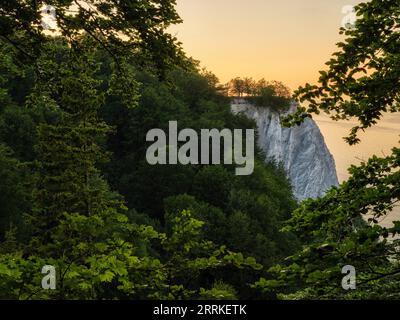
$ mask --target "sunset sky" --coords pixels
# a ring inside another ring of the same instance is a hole
[[[170,30],[183,44],[185,51],[191,56],[200,61],[203,66],[212,71],[224,82],[236,76],[250,76],[254,78],[264,77],[268,80],[278,80],[282,81],[294,89],[306,82],[314,82],[318,77],[318,71],[324,68],[324,64],[335,50],[335,43],[341,40],[339,29],[345,14],[341,13],[344,5],[354,5],[363,1],[357,0],[202,0],[178,0],[178,11],[184,23],[174,27]]]

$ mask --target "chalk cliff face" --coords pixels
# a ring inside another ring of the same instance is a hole
[[[317,124],[311,119],[307,119],[302,125],[291,128],[283,128],[280,123],[281,114],[268,108],[256,107],[242,99],[236,99],[232,105],[232,112],[237,113],[242,112],[248,117],[255,120],[258,128],[258,145],[262,149],[266,156],[266,161],[274,160],[282,164],[292,184],[295,197],[299,200],[303,200],[309,198],[316,198],[322,196],[331,186],[338,185],[338,181],[334,159],[327,147]],[[295,108],[293,104],[288,112],[293,112]]]

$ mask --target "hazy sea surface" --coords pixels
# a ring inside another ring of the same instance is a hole
[[[373,155],[381,156],[390,155],[392,147],[400,147],[400,114],[392,113],[394,114],[386,114],[380,122],[375,126],[368,129],[363,133],[360,134],[361,141],[358,145],[350,146],[342,139],[349,135],[350,129],[357,123],[352,121],[342,121],[338,122],[332,120],[325,114],[312,117],[318,124],[325,139],[327,145],[330,151],[334,155],[339,181],[340,182],[344,181],[350,176],[347,170],[352,164],[356,165],[363,161],[365,161]],[[390,215],[382,220],[382,225],[390,226],[393,220],[400,220],[400,206],[398,206]]]

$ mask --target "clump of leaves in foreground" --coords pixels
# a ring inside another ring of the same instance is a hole
[[[374,157],[357,167],[353,166],[350,170],[352,177],[338,188],[331,189],[326,196],[317,200],[309,200],[302,203],[301,207],[294,212],[285,229],[298,235],[305,244],[302,250],[287,259],[288,263],[275,266],[269,270],[275,274],[275,278],[271,280],[262,279],[255,286],[267,290],[275,289],[282,287],[287,289],[300,288],[306,288],[307,295],[301,291],[296,294],[311,298],[336,297],[351,298],[374,298],[391,297],[399,292],[383,292],[379,294],[379,290],[385,286],[400,286],[399,244],[400,222],[396,221],[392,227],[384,227],[379,224],[383,217],[389,214],[400,197],[400,149],[395,148],[392,155],[385,158]],[[357,290],[353,292],[347,292],[342,289],[341,281],[344,275],[340,272],[345,265],[351,265],[355,267],[357,272]]]
[[[291,125],[301,123],[305,118],[322,111],[330,114],[333,120],[348,119],[354,118],[360,123],[352,129],[350,135],[346,139],[351,145],[360,141],[357,135],[360,130],[364,130],[377,123],[385,112],[398,112],[400,107],[399,83],[400,75],[400,59],[399,55],[400,45],[400,24],[399,20],[400,12],[400,3],[396,0],[373,0],[368,2],[357,5],[355,9],[358,19],[354,28],[350,29],[341,28],[341,34],[345,35],[347,39],[336,45],[340,48],[327,63],[328,70],[321,71],[318,85],[307,84],[296,91],[294,96],[301,103],[307,102],[307,106],[299,107],[297,113],[287,117],[284,124]]]
[[[71,216],[57,227],[59,242],[51,243],[54,249],[61,248],[65,242],[62,232],[77,233],[70,241],[74,241],[74,246],[62,256],[45,257],[39,254],[24,257],[22,248],[21,250],[0,254],[0,279],[2,286],[0,297],[10,299],[113,299],[117,298],[146,299],[193,299],[205,297],[209,299],[219,299],[236,298],[233,289],[229,286],[218,282],[211,288],[198,288],[192,285],[206,271],[231,266],[238,268],[260,269],[254,258],[245,258],[242,254],[229,251],[225,246],[219,247],[201,237],[203,222],[193,218],[189,211],[184,211],[172,221],[173,230],[170,235],[159,233],[149,226],[129,224],[126,215],[109,212],[91,217],[79,215]],[[57,271],[57,290],[43,290],[40,285],[43,276],[40,272],[43,266],[49,264],[55,266]],[[140,246],[157,241],[166,254],[162,259],[138,254]],[[7,251],[5,246],[13,242],[12,235],[8,235],[8,240],[3,245],[3,250]]]

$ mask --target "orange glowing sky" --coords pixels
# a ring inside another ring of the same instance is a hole
[[[189,55],[200,61],[201,65],[214,72],[223,83],[236,76],[250,76],[257,79],[264,77],[268,80],[281,80],[293,89],[308,82],[315,82],[319,77],[318,71],[324,68],[324,63],[329,60],[331,54],[336,51],[335,44],[342,39],[338,32],[344,16],[341,9],[346,5],[353,5],[363,2],[358,0],[177,0],[177,9],[184,23],[171,28],[171,33],[176,35]]]

